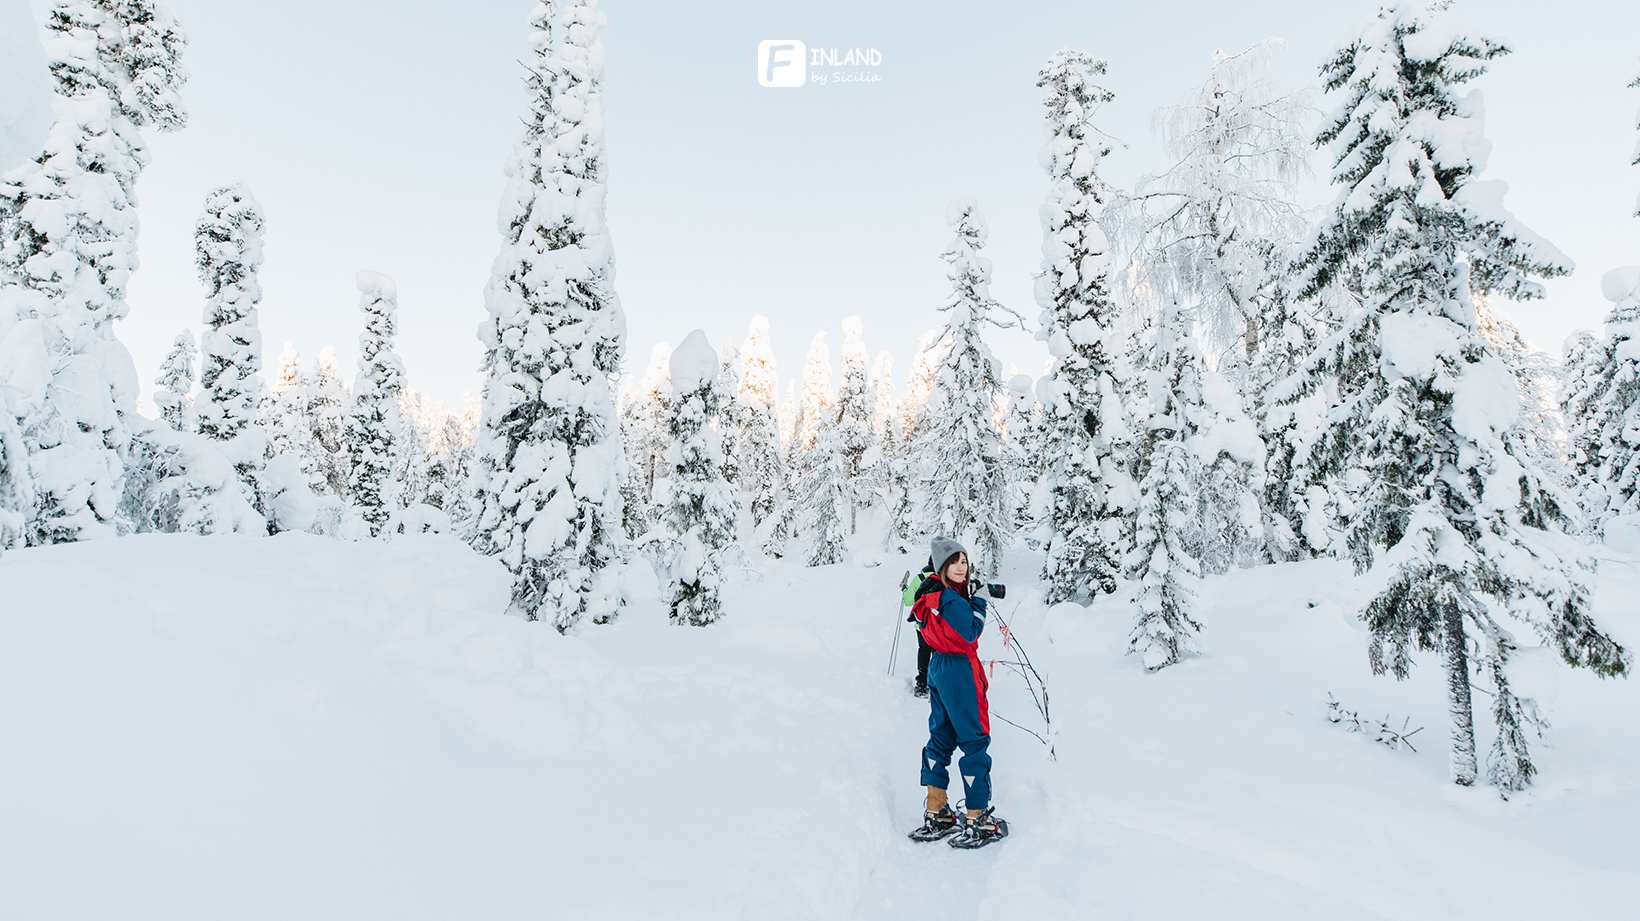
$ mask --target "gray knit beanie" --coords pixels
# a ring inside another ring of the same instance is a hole
[[[931,553],[930,558],[934,563],[936,574],[943,574],[946,564],[959,553],[967,554],[966,548],[955,540],[942,537],[934,537],[931,543]]]

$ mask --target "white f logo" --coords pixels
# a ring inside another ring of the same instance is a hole
[[[760,43],[758,50],[758,78],[760,85],[767,87],[800,87],[806,82],[806,46],[799,40],[765,40]]]

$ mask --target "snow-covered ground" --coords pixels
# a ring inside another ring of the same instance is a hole
[[[898,678],[884,676],[905,560],[810,569],[778,563],[734,573],[723,622],[708,628],[669,627],[645,570],[627,586],[638,597],[618,624],[569,637],[504,616],[507,580],[500,566],[441,536],[355,544],[288,533],[272,539],[152,535],[8,552],[0,560],[0,919],[159,919],[866,918],[1587,918],[1625,916],[1640,882],[1640,685],[1561,669],[1550,738],[1536,744],[1538,785],[1512,799],[1448,784],[1439,669],[1427,659],[1408,683],[1371,677],[1354,611],[1362,591],[1343,564],[1320,562],[1261,568],[1210,581],[1202,593],[1205,656],[1153,675],[1122,654],[1129,617],[1120,602],[1042,610],[1029,586],[1030,557],[1012,558],[1010,600],[998,605],[1049,677],[1060,759],[1019,729],[994,727],[998,811],[1013,824],[1009,840],[975,853],[907,841],[921,808],[916,766],[927,709],[906,692],[915,642],[905,634]],[[1418,753],[1392,751],[1326,720],[1328,692],[1364,716],[1411,717]],[[1640,637],[1640,578],[1631,562],[1606,563],[1598,606],[1617,632]],[[1022,683],[997,669],[993,710],[1036,726]],[[1004,654],[992,630],[981,653]]]

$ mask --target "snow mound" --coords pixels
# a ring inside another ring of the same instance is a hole
[[[675,393],[684,394],[703,388],[715,380],[719,372],[718,354],[710,345],[703,330],[697,329],[689,333],[669,357],[669,374]]]
[[[1640,266],[1626,266],[1609,271],[1602,276],[1601,283],[1602,294],[1608,301],[1617,302],[1632,296],[1640,296]]]
[[[356,284],[361,293],[370,299],[391,300],[396,299],[396,284],[390,277],[381,273],[369,270],[362,270],[356,273]]]

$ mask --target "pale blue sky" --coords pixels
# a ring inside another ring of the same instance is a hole
[[[1107,159],[1106,176],[1120,183],[1163,167],[1149,115],[1204,79],[1210,55],[1277,35],[1289,44],[1274,70],[1289,87],[1313,82],[1320,61],[1370,2],[1157,3],[840,0],[810,3],[607,0],[609,216],[629,326],[629,369],[641,372],[652,344],[704,327],[715,348],[742,336],[753,313],[768,315],[783,380],[796,374],[813,333],[824,328],[837,358],[842,317],[862,315],[869,349],[893,351],[902,383],[919,333],[940,321],[948,201],[974,196],[990,222],[995,296],[1035,319],[1030,279],[1038,267],[1041,117],[1035,69],[1063,44],[1109,59],[1115,98],[1097,122],[1132,145]],[[481,293],[499,242],[494,225],[504,163],[525,105],[519,77],[528,0],[437,3],[373,0],[171,0],[190,32],[189,127],[177,135],[149,135],[154,161],[141,180],[142,260],[120,335],[136,357],[145,392],[175,331],[199,327],[203,292],[193,272],[192,225],[209,187],[244,179],[263,204],[268,220],[261,320],[269,369],[287,338],[309,359],[333,343],[351,375],[360,320],[352,274],[363,267],[393,275],[401,293],[399,349],[412,386],[451,403],[479,385]],[[1551,284],[1551,299],[1511,310],[1531,340],[1555,352],[1570,329],[1598,326],[1607,308],[1597,282],[1608,268],[1640,262],[1640,221],[1631,217],[1640,171],[1628,165],[1640,92],[1624,88],[1640,68],[1640,10],[1629,0],[1560,3],[1470,0],[1446,13],[1447,22],[1505,36],[1516,50],[1482,79],[1494,152],[1486,177],[1509,181],[1508,207],[1578,261],[1577,274]],[[755,81],[756,45],[770,37],[881,51],[881,82],[768,90]],[[1023,335],[998,334],[995,352],[1037,375],[1046,352]],[[1317,206],[1332,196],[1318,183],[1306,195]]]

